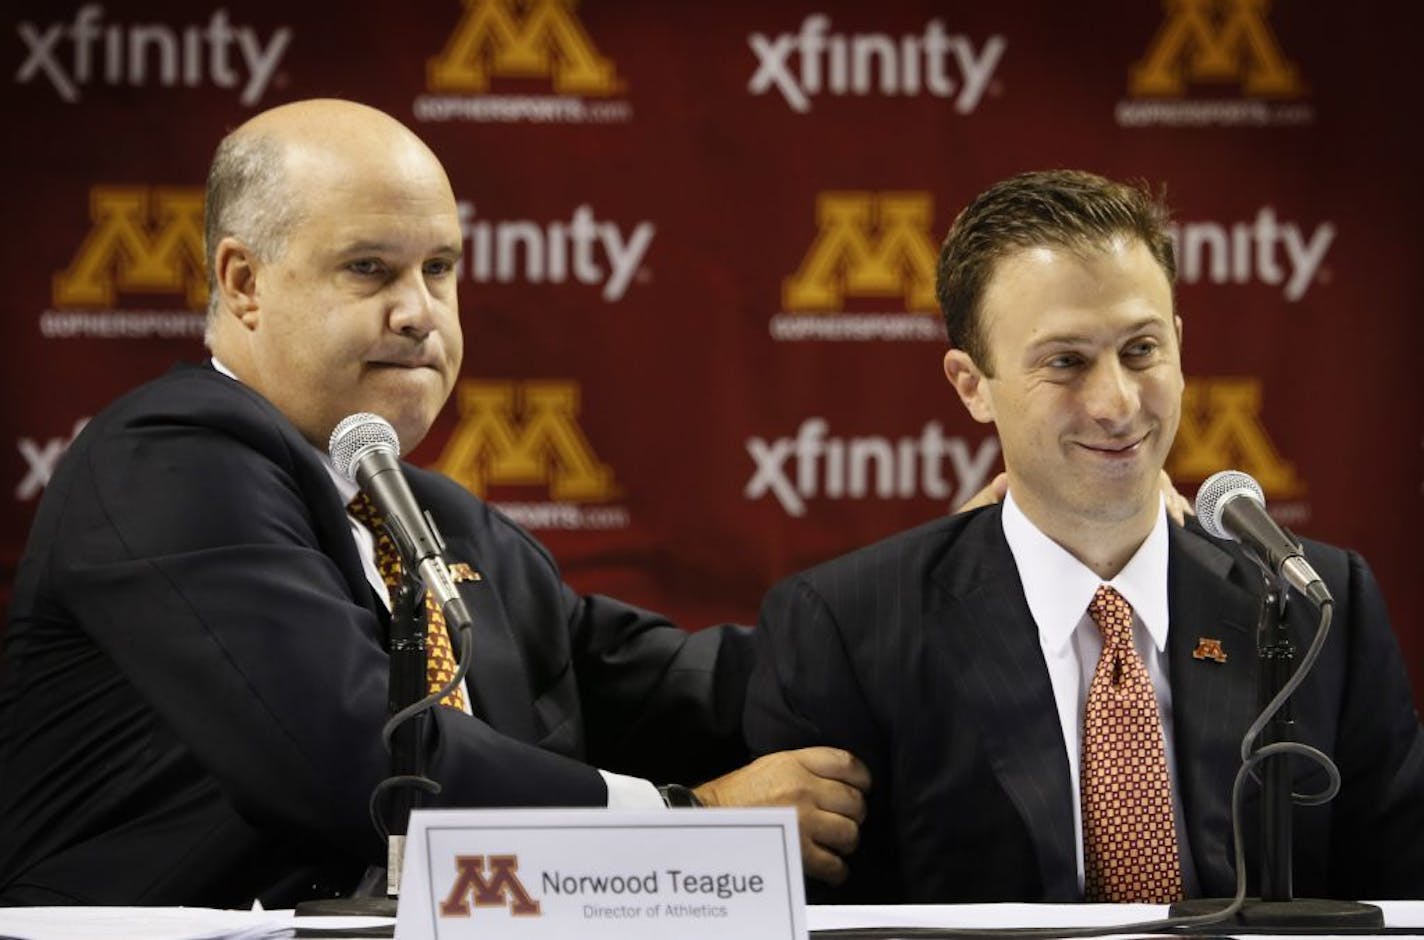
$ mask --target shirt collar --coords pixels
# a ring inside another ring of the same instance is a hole
[[[349,504],[356,496],[359,491],[359,487],[355,482],[348,480],[337,471],[329,454],[309,444],[318,457],[331,478],[341,497],[343,504]],[[214,370],[240,383],[246,384],[215,356],[211,356],[210,360]]]
[[[1153,528],[1141,546],[1116,577],[1107,582],[1038,529],[1021,511],[1010,492],[1006,495],[1001,516],[1004,533],[1017,566],[1024,593],[1045,650],[1060,651],[1067,645],[1100,584],[1111,585],[1126,599],[1147,630],[1158,652],[1165,650],[1169,622],[1167,596],[1168,533],[1165,506],[1159,512]]]

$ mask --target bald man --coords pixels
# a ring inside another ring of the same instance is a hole
[[[374,534],[347,509],[357,488],[337,475],[324,451],[333,426],[350,412],[372,411],[391,421],[406,452],[419,444],[454,386],[463,355],[454,270],[462,251],[456,204],[441,163],[412,132],[383,113],[347,101],[303,101],[259,114],[220,143],[209,175],[207,199],[210,364],[177,369],[114,402],[78,436],[45,492],[17,578],[0,690],[0,903],[277,905],[347,893],[385,853],[368,819],[367,799],[390,765],[379,739],[387,708],[389,593],[378,571]],[[427,803],[443,806],[663,806],[656,784],[692,784],[704,804],[796,804],[808,874],[833,881],[845,875],[840,855],[855,846],[867,771],[847,753],[821,747],[769,756],[747,767],[739,726],[751,653],[746,630],[728,626],[687,634],[654,615],[606,597],[577,595],[562,582],[552,557],[522,529],[446,478],[407,465],[409,485],[447,538],[447,560],[470,574],[459,586],[474,616],[474,652],[462,702],[435,709],[427,742],[428,774],[444,788]]]

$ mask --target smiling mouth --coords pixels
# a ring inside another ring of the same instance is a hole
[[[432,360],[404,361],[395,361],[381,360],[368,362],[368,367],[377,368],[410,369],[428,368],[433,369],[438,369],[438,363]]]
[[[1140,450],[1149,435],[1145,434],[1131,441],[1120,443],[1092,444],[1080,442],[1079,446],[1094,453],[1110,457],[1124,457],[1134,455]]]

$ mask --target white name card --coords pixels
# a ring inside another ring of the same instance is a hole
[[[739,940],[806,940],[805,907],[796,816],[791,808],[624,811],[599,809],[483,810],[420,810],[411,814],[395,933],[397,940],[463,940],[477,938],[584,938],[688,940],[735,937]]]

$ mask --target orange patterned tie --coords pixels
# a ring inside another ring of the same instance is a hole
[[[384,524],[384,517],[364,492],[359,492],[347,507],[351,515],[375,536],[376,564],[379,572],[394,599],[402,577],[402,562],[399,551]],[[426,667],[428,694],[437,691],[454,676],[456,663],[444,617],[431,592],[427,591],[423,594],[426,617]],[[464,711],[466,706],[461,691],[458,687],[441,699],[441,704]]]
[[[1112,587],[1101,585],[1088,609],[1103,638],[1103,648],[1088,691],[1083,728],[1081,783],[1086,898],[1090,901],[1150,903],[1171,903],[1184,896],[1164,742],[1153,684],[1132,640],[1132,607]]]

